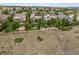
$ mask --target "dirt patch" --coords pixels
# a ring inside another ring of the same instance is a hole
[[[18,54],[21,55],[19,54],[24,55],[48,55],[57,54],[55,55],[60,54],[60,55],[63,54],[79,54],[79,39],[75,37],[79,35],[79,33],[75,33],[74,35],[74,31],[77,29],[79,29],[79,27],[77,26],[75,27],[76,29],[73,28],[71,31],[61,31],[57,29],[54,28],[50,29],[51,28],[44,30],[46,29],[42,30],[37,30],[25,32],[20,32],[6,33],[0,33],[0,54],[14,54],[14,55]],[[17,37],[21,37],[25,39],[20,43],[15,44],[14,42],[15,38],[19,38]],[[41,37],[41,41],[38,41],[37,38],[39,35]]]

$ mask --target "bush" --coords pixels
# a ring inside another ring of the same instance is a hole
[[[3,14],[9,14],[9,11],[7,10],[2,11]]]
[[[44,40],[39,36],[38,35],[37,40],[42,41]]]
[[[4,22],[0,25],[0,32],[7,28],[8,21],[6,21]]]
[[[37,22],[37,29],[40,30],[41,26],[41,22],[40,18]]]
[[[31,24],[28,23],[30,22],[25,22],[24,27],[25,25],[25,29],[26,31],[31,30]]]
[[[7,28],[6,27],[5,32],[12,32],[16,30],[18,27],[19,29],[19,23],[15,21],[11,21],[13,22],[9,22]]]
[[[58,28],[63,31],[68,31],[72,29],[72,27],[70,26],[67,26],[63,27]]]
[[[25,39],[23,38],[16,38],[15,41],[16,43],[20,43]]]
[[[0,27],[0,31],[6,30],[4,31],[6,32],[10,32],[14,31],[19,27],[19,23],[16,21],[14,21],[12,17],[9,17],[7,20],[2,23]]]

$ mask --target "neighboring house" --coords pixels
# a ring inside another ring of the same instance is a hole
[[[34,21],[38,19],[42,19],[42,16],[34,15],[36,14],[31,14],[30,18]]]
[[[38,13],[38,11],[32,11],[32,14],[34,14]]]
[[[66,15],[58,15],[57,14],[58,18],[62,19],[66,17]]]
[[[42,12],[45,14],[48,12],[44,11]]]
[[[11,8],[7,8],[7,10],[12,11],[13,9],[13,7],[9,7]]]
[[[52,14],[45,14],[44,17],[45,20],[49,20],[53,18],[57,18],[57,16]]]
[[[71,15],[67,15],[73,20],[73,18],[74,14],[69,14]]]
[[[26,15],[22,13],[20,14],[16,14],[13,16],[13,20],[14,19],[18,21],[21,22],[26,20]]]
[[[4,21],[7,20],[10,15],[8,15],[0,14],[0,21]]]
[[[16,7],[15,10],[18,11],[23,9],[20,7]]]
[[[32,12],[33,10],[36,11],[36,8],[32,8]]]
[[[32,19],[35,15],[35,13],[32,13],[30,17]]]
[[[58,19],[59,17],[62,21],[63,18],[71,22],[72,20],[73,19],[69,16],[63,15],[58,15]]]
[[[72,22],[72,18],[68,16],[67,16],[64,18],[70,22]]]
[[[9,14],[11,15],[15,15],[16,13],[16,11],[10,11]]]
[[[5,8],[2,8],[2,10],[7,10],[7,7],[3,7]]]
[[[46,20],[50,20],[50,15],[48,14],[46,15],[44,15],[44,19]]]

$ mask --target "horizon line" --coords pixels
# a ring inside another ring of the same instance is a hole
[[[39,6],[52,7],[79,7],[79,3],[0,3],[0,6]]]

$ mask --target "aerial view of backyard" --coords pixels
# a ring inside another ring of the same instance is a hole
[[[73,4],[59,4],[55,6],[56,5],[51,3],[47,5],[42,4],[40,5],[34,3],[33,5],[32,3],[32,7],[30,4],[5,4],[7,5],[3,4],[0,4],[0,55],[78,55],[79,53],[79,8],[79,4],[76,5],[78,5],[77,8],[75,4],[71,5]]]

